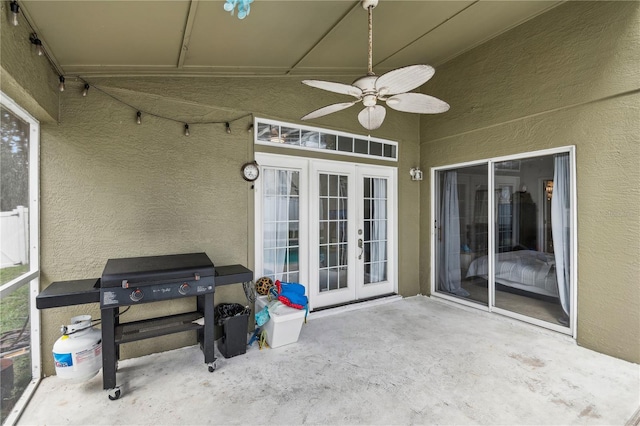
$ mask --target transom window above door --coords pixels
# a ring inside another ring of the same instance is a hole
[[[254,123],[256,144],[277,145],[289,148],[328,152],[332,152],[336,154],[387,160],[397,162],[398,154],[398,142],[366,136],[356,136],[346,133],[313,127],[296,125],[288,123],[256,118]]]

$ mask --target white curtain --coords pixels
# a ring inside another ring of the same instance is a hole
[[[569,153],[556,154],[554,161],[554,176],[553,189],[551,203],[551,222],[557,280],[559,297],[562,307],[568,317],[570,313],[570,209],[570,184]]]
[[[386,280],[386,264],[387,238],[386,179],[375,178],[370,180],[372,181],[372,190],[373,208],[371,214],[372,223],[371,236],[371,252],[370,279],[368,282],[374,283]]]
[[[460,244],[459,206],[457,188],[457,171],[446,171],[444,175],[443,195],[441,205],[439,229],[440,233],[438,243],[439,254],[438,271],[438,276],[439,290],[445,291],[462,297],[466,297],[470,294],[461,287]]]

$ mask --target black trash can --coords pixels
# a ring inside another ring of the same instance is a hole
[[[246,353],[247,341],[248,319],[251,312],[249,308],[237,303],[221,303],[215,307],[215,320],[216,324],[222,326],[222,336],[218,343],[218,349],[225,358],[229,358]]]

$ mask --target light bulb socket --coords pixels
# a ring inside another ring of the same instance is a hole
[[[83,97],[86,97],[90,88],[90,86],[87,82],[86,84],[85,82],[84,87],[82,94]]]
[[[189,126],[190,125],[186,124],[184,126],[184,135],[186,136],[190,136]]]
[[[231,134],[231,130],[230,123],[228,122],[225,123],[226,131],[229,134]]]
[[[141,112],[139,111],[137,111],[136,116],[136,123],[139,125],[141,125]]]
[[[254,128],[253,122],[252,124],[251,122],[248,126],[247,131],[248,133],[252,133]]]
[[[59,80],[60,82],[58,87],[60,92],[63,92],[65,89],[65,80],[64,76],[61,75],[59,78]]]
[[[14,26],[18,26],[19,22],[18,18],[20,7],[17,2],[16,0],[12,1],[10,5],[11,17],[11,24]]]
[[[31,43],[36,46],[36,51],[39,57],[44,55],[44,50],[42,45],[42,41],[38,38],[36,33],[32,33],[29,38]]]

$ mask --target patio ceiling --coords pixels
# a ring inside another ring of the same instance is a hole
[[[223,9],[224,1],[184,0],[156,1],[88,0],[80,1],[18,1],[23,13],[41,40],[50,58],[61,74],[86,76],[147,75],[277,76],[364,75],[367,63],[367,14],[358,1],[301,0],[297,1],[255,0],[246,19],[240,20]],[[558,5],[561,1],[409,1],[382,0],[373,12],[373,65],[377,74],[405,65],[426,64],[437,66],[486,41]]]

